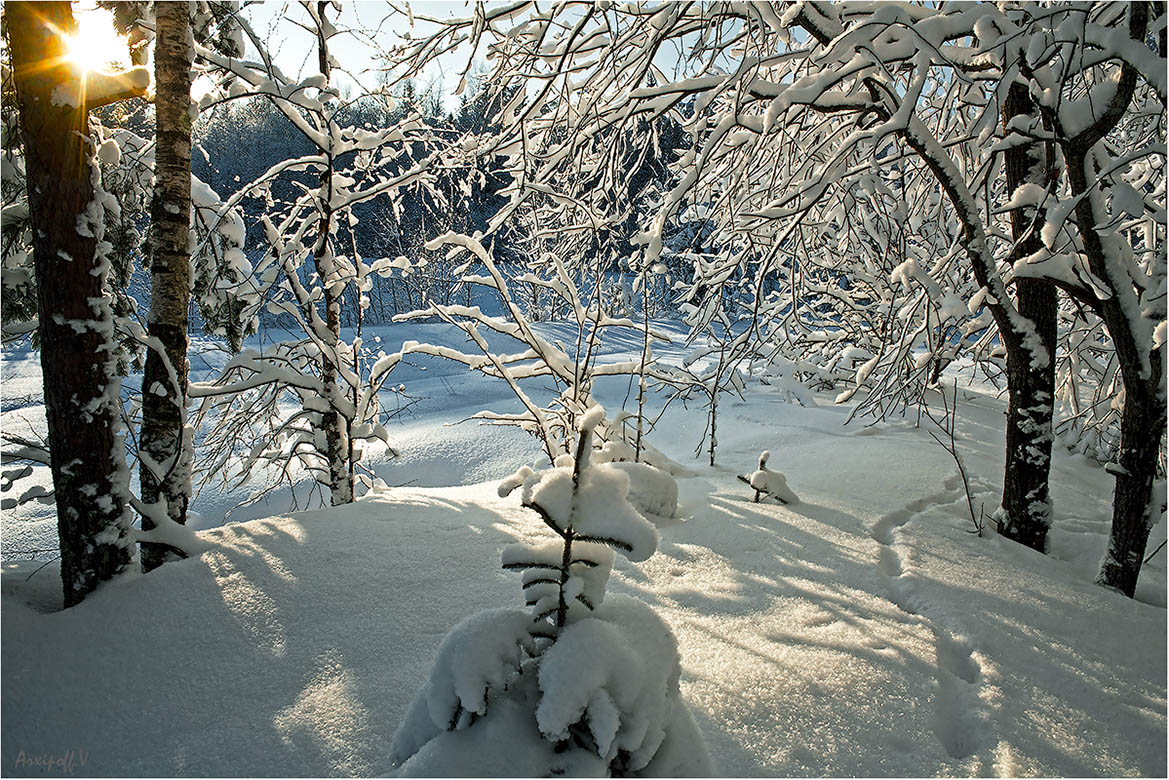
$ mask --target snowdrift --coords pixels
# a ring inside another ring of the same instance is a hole
[[[662,529],[661,552],[642,565],[618,562],[609,589],[645,600],[664,618],[679,640],[683,689],[719,772],[728,775],[1165,775],[1165,610],[1109,593],[1077,577],[1073,567],[993,538],[974,538],[961,527],[964,496],[940,463],[920,476],[921,494],[902,508],[872,519],[802,482],[803,503],[794,508],[755,503],[730,473],[680,481],[689,521]],[[18,758],[84,751],[86,775],[374,775],[390,771],[389,744],[449,627],[470,612],[514,601],[515,579],[498,567],[498,550],[510,541],[537,541],[536,519],[489,485],[380,491],[350,507],[253,521],[200,532],[214,548],[197,558],[109,584],[73,611],[48,613],[60,587],[50,567],[25,582],[31,568],[8,563],[3,579],[3,769],[13,775]]]

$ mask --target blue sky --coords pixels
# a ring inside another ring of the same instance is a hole
[[[364,31],[357,33],[343,32],[331,40],[332,53],[344,71],[334,75],[334,82],[357,93],[378,85],[378,68],[382,66],[377,49],[390,47],[401,41],[400,35],[410,27],[404,14],[392,13],[388,3],[367,1],[343,2],[339,18],[333,10],[328,14],[339,30]],[[316,39],[293,21],[307,21],[308,15],[298,2],[267,0],[246,5],[242,11],[258,35],[263,38],[276,63],[287,76],[301,78],[317,72]],[[112,37],[112,17],[108,11],[96,8],[94,0],[83,0],[74,4],[74,12],[83,33],[96,36],[107,62],[117,67],[128,67],[129,60],[122,41]],[[458,99],[452,94],[458,83],[461,70],[465,67],[467,53],[445,54],[426,69],[418,80],[420,92],[433,83],[443,92],[447,109],[452,111]],[[417,13],[439,18],[471,15],[470,4],[464,0],[416,0],[410,4]],[[436,26],[417,18],[413,30],[414,36],[425,35]]]
[[[267,37],[269,49],[281,69],[289,76],[306,76],[317,71],[315,39],[306,31],[282,18],[286,15],[293,20],[307,20],[307,13],[295,2],[270,1],[248,5],[244,10],[257,34]],[[330,15],[338,28],[371,31],[374,43],[387,48],[400,40],[399,35],[409,27],[405,16],[391,13],[387,2],[344,2],[339,18]],[[368,88],[376,86],[378,77],[377,70],[381,65],[375,48],[362,35],[340,34],[330,41],[333,55],[358,84]],[[418,82],[421,91],[430,83],[442,84],[448,109],[454,108],[455,98],[451,95],[458,82],[460,72],[466,63],[466,53],[446,55],[426,69]],[[460,0],[416,0],[410,4],[417,13],[440,18],[471,15],[470,3]],[[420,36],[434,29],[434,25],[416,19],[413,33]],[[337,83],[343,87],[349,78],[339,73]]]

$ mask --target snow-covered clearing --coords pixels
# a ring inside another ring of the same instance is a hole
[[[1166,691],[1165,552],[1143,568],[1137,601],[1123,598],[1090,583],[1105,544],[1112,480],[1100,467],[1058,449],[1052,476],[1056,518],[1049,558],[989,535],[975,537],[954,462],[912,419],[842,425],[849,412],[818,393],[816,408],[785,403],[773,388],[755,383],[742,401],[728,396],[720,407],[718,467],[691,458],[703,426],[702,412],[673,405],[650,441],[694,473],[679,480],[682,521],[662,527],[659,552],[643,564],[617,563],[609,591],[640,597],[662,615],[679,638],[683,687],[720,773],[729,776],[1166,775]],[[84,775],[340,775],[388,773],[389,742],[448,628],[483,607],[518,605],[518,577],[498,569],[501,547],[539,532],[536,515],[496,493],[497,479],[539,455],[534,442],[509,428],[445,425],[483,408],[506,409],[507,388],[437,361],[401,379],[422,401],[390,429],[405,458],[378,471],[391,485],[346,508],[261,518],[204,530],[213,548],[199,557],[109,584],[64,614],[55,567],[19,559],[52,529],[48,519],[4,513],[2,769],[12,775],[18,758],[85,751]],[[994,508],[1001,475],[1004,402],[983,389],[960,387],[958,443],[973,479],[975,507]],[[757,502],[735,475],[752,472],[763,449],[802,502]],[[35,362],[4,356],[5,424],[26,384],[36,413]],[[227,499],[203,495],[196,504],[204,525],[220,523]],[[602,385],[599,399],[610,409],[620,408],[625,382]],[[1150,538],[1150,551],[1166,537],[1163,521]]]

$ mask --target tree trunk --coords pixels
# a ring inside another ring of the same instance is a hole
[[[1008,380],[1011,396],[1009,415],[1013,424],[1009,423],[1002,512],[996,513],[1001,533],[1043,552],[1051,516],[1046,476],[1050,465],[1051,414],[1053,381],[1046,374],[1054,371],[1054,289],[1048,291],[1028,281],[1016,280],[1014,296],[1009,294],[988,248],[987,233],[978,216],[978,206],[943,147],[921,130],[920,120],[914,119],[901,136],[933,173],[952,203],[963,226],[962,244],[970,257],[972,270],[978,283],[991,293],[986,302],[1007,353]],[[1029,146],[1009,154],[1007,165],[1009,189],[1012,193],[1020,181],[1044,183],[1047,166],[1039,167],[1040,153],[1037,146]],[[1017,236],[1041,216],[1027,216],[1016,209],[1012,214],[1013,230]],[[1037,246],[1038,237],[1030,236],[1015,249],[1012,259],[1023,257]],[[1004,117],[1010,112],[1034,110],[1028,98],[1020,110],[1016,101],[1004,105]],[[1008,97],[1026,99],[1026,93],[1012,89]]]
[[[325,432],[331,504],[335,506],[353,502],[353,485],[349,460],[350,452],[348,431],[345,418],[339,410],[345,401],[339,380],[340,340],[340,299],[333,285],[337,275],[331,239],[333,216],[332,210],[334,157],[331,151],[327,155],[327,165],[321,177],[321,215],[314,252],[314,261],[320,282],[324,291],[325,319],[327,338],[322,340],[334,346],[334,355],[322,350],[322,377],[328,409],[322,413],[322,424]],[[331,69],[326,38],[321,31],[318,37],[319,71],[328,81]],[[324,23],[328,2],[317,2],[317,9],[320,19]]]
[[[344,399],[340,385],[337,361],[340,357],[340,306],[337,295],[331,290],[330,284],[335,275],[329,231],[331,215],[322,215],[320,230],[321,234],[314,254],[317,271],[325,290],[323,298],[326,310],[325,326],[329,337],[327,343],[334,345],[336,359],[323,350],[321,355],[324,393],[328,409],[321,414],[326,440],[326,457],[329,469],[330,503],[335,506],[353,502],[353,487],[349,465],[349,448],[346,421],[339,408]],[[331,179],[332,156],[325,175]],[[324,187],[326,193],[331,192],[331,187]]]
[[[1141,327],[1131,320],[1128,306],[1135,306],[1131,279],[1114,274],[1117,263],[1109,263],[1106,249],[1096,226],[1099,222],[1091,198],[1082,197],[1077,204],[1075,214],[1092,273],[1106,283],[1112,295],[1099,301],[1098,312],[1104,321],[1114,346],[1124,382],[1124,405],[1121,421],[1121,440],[1117,463],[1109,468],[1115,477],[1112,522],[1108,550],[1096,579],[1096,583],[1116,589],[1130,597],[1134,595],[1150,531],[1159,516],[1159,497],[1152,494],[1160,443],[1166,431],[1164,346],[1151,349],[1141,343]],[[1089,190],[1089,146],[1072,143],[1064,147],[1072,195],[1077,196]]]
[[[1021,278],[1015,280],[1016,307],[1020,315],[1031,322],[1046,353],[1046,360],[1040,360],[1017,334],[1002,337],[1006,347],[1009,397],[1002,511],[999,532],[1004,536],[1041,552],[1045,551],[1047,534],[1051,523],[1051,505],[1049,489],[1055,373],[1057,290],[1046,280]],[[1042,186],[1047,184],[1047,154],[1042,144],[1035,143],[1011,147],[1004,154],[1008,199],[1022,184],[1033,183]],[[1010,262],[1026,257],[1042,248],[1039,230],[1044,215],[1036,209],[1014,209],[1011,214],[1012,236],[1016,243]],[[1017,83],[1011,85],[1002,110],[1004,127],[1015,117],[1024,116],[1037,120],[1038,112],[1025,86]]]
[[[1112,468],[1115,478],[1112,522],[1108,550],[1096,580],[1099,584],[1117,589],[1128,597],[1133,597],[1145,554],[1149,533],[1159,518],[1162,497],[1152,494],[1161,437],[1166,430],[1166,409],[1164,395],[1160,391],[1163,374],[1161,352],[1153,351],[1151,378],[1125,375],[1125,402],[1122,414],[1119,468]]]
[[[151,304],[147,328],[152,342],[147,354],[143,383],[143,416],[140,441],[142,460],[140,475],[143,504],[154,505],[176,523],[185,524],[191,485],[190,437],[185,432],[188,373],[187,350],[187,326],[191,279],[189,247],[191,126],[190,109],[190,71],[192,56],[188,10],[186,3],[156,3],[155,71],[157,133],[155,163],[155,186],[151,212]],[[170,554],[168,546],[144,542],[140,550],[144,572],[161,565]],[[156,525],[151,518],[143,515],[142,528],[148,531]]]
[[[7,2],[5,8],[25,154],[38,309],[44,393],[57,513],[65,607],[77,604],[101,582],[122,571],[133,559],[122,439],[119,435],[119,392],[114,363],[112,314],[102,291],[109,262],[94,255],[101,228],[100,207],[95,205],[87,108],[54,98],[54,90],[79,77],[69,67],[61,34],[70,34],[77,28],[68,2]]]

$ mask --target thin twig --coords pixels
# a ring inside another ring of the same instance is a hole
[[[942,403],[946,413],[940,422],[925,408],[926,416],[948,436],[948,445],[932,431],[928,431],[929,435],[952,456],[957,466],[962,481],[971,519],[975,530],[967,532],[974,533],[981,537],[985,524],[980,523],[975,513],[969,480],[957,448],[955,437],[955,432],[958,402],[957,397],[957,381],[955,381],[953,395],[953,406],[952,410],[947,402],[944,390],[941,391]]]
[[[27,582],[40,571],[47,566],[55,561],[60,558],[59,554],[45,562],[30,574],[24,581]]]

